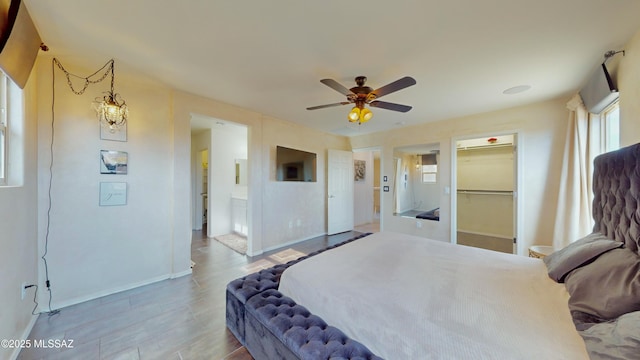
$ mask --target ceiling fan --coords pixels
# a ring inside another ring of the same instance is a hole
[[[343,105],[353,103],[355,106],[348,115],[348,120],[360,124],[368,121],[373,117],[373,113],[368,109],[364,108],[366,104],[374,107],[401,112],[407,112],[413,108],[410,106],[376,100],[383,96],[403,89],[416,84],[416,80],[407,76],[374,90],[370,87],[365,85],[367,78],[364,76],[359,76],[355,78],[356,86],[349,89],[332,79],[322,79],[320,82],[339,92],[347,97],[347,101],[323,105],[308,107],[307,110],[314,110]]]

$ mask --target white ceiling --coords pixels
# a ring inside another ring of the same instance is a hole
[[[574,94],[602,61],[605,51],[621,49],[639,28],[640,1],[636,0],[425,0],[311,1],[289,0],[256,1],[172,0],[55,0],[24,0],[44,42],[49,46],[51,55],[63,61],[70,58],[88,68],[97,70],[110,58],[116,59],[116,92],[119,74],[150,76],[179,89],[328,132],[350,136],[501,109]],[[321,83],[319,79],[332,78],[350,89],[357,75],[368,76],[367,84],[375,89],[404,76],[413,76],[418,84],[380,99],[414,106],[407,114],[373,108],[374,118],[363,126],[350,126],[346,118],[350,105],[307,112],[306,107],[344,101],[344,96]],[[531,90],[513,95],[503,95],[504,89],[530,84]]]

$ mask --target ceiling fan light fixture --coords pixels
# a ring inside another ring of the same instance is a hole
[[[360,123],[363,123],[368,121],[373,117],[373,113],[370,110],[365,108],[366,109],[362,109],[360,113]]]
[[[407,76],[374,90],[370,87],[365,85],[367,78],[364,76],[359,76],[355,78],[357,86],[349,89],[332,79],[322,79],[320,82],[346,96],[346,101],[316,106],[307,107],[307,110],[314,110],[350,104],[351,103],[356,104],[347,115],[349,122],[361,124],[367,122],[373,118],[373,112],[365,107],[365,105],[404,113],[411,110],[411,106],[376,100],[379,98],[386,95],[403,89],[416,84],[415,79]]]
[[[351,122],[356,122],[360,119],[361,115],[361,111],[358,107],[354,107],[349,113],[348,116],[348,120]]]

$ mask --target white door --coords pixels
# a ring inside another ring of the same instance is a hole
[[[332,150],[328,150],[328,180],[327,193],[328,197],[327,216],[327,233],[330,235],[353,230],[354,226],[354,191],[353,158],[353,153],[348,151]]]

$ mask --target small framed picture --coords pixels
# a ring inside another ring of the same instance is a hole
[[[110,129],[109,127],[104,126],[100,126],[100,138],[103,140],[117,141],[126,142],[127,140],[127,125],[126,121],[123,125],[118,128],[114,129]]]
[[[100,174],[127,174],[128,168],[128,153],[122,151],[104,150],[100,150]]]
[[[99,206],[122,206],[127,204],[127,182],[100,182]]]
[[[362,160],[354,160],[354,180],[358,182],[360,181],[364,181],[365,179],[366,167],[366,161]]]

